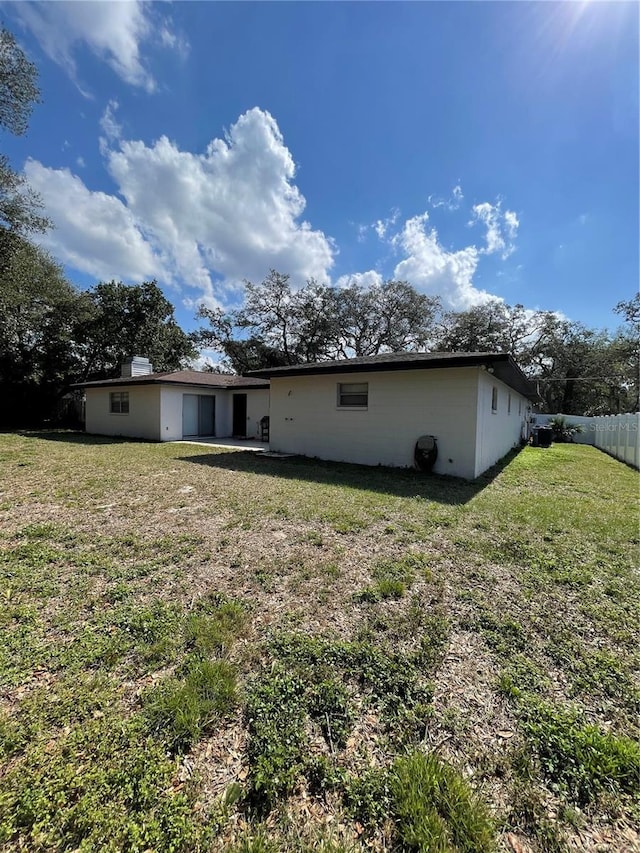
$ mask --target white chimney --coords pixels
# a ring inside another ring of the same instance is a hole
[[[121,376],[124,378],[128,378],[137,376],[148,375],[153,372],[153,367],[148,358],[147,358],[137,356],[124,360],[121,366]]]

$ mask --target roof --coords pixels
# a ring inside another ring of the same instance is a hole
[[[131,377],[123,377],[79,383],[72,387],[83,388],[92,388],[139,385],[159,384],[170,385],[186,385],[200,387],[227,389],[239,388],[248,389],[269,388],[269,380],[257,378],[250,378],[228,374],[218,374],[210,372],[182,370],[180,371],[154,373]]]
[[[484,367],[510,387],[532,400],[538,400],[539,396],[535,388],[508,353],[465,352],[461,353],[425,352],[397,352],[371,356],[302,364],[258,370],[248,372],[248,376],[275,379],[294,376],[351,373],[365,373],[400,370],[433,369],[469,367]]]

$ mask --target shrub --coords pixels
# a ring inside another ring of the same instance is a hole
[[[582,425],[568,422],[563,416],[557,416],[549,420],[548,425],[552,429],[553,435],[553,440],[558,443],[563,442],[572,442],[575,435],[583,433],[584,429]]]

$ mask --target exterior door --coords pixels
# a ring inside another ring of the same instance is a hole
[[[202,436],[215,436],[215,396],[199,395],[199,415],[198,434]]]
[[[215,397],[207,395],[183,394],[183,410],[182,417],[183,437],[200,436],[215,436]]]
[[[233,394],[233,410],[232,431],[233,437],[246,438],[247,404],[247,394]]]
[[[198,435],[199,411],[199,406],[198,395],[188,394],[183,394],[182,428],[183,437]]]

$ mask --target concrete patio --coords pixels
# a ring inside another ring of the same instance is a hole
[[[269,450],[269,445],[265,442],[261,442],[255,439],[244,439],[224,438],[208,437],[204,436],[191,439],[182,439],[174,443],[186,443],[200,445],[247,450],[255,452],[264,452]]]

